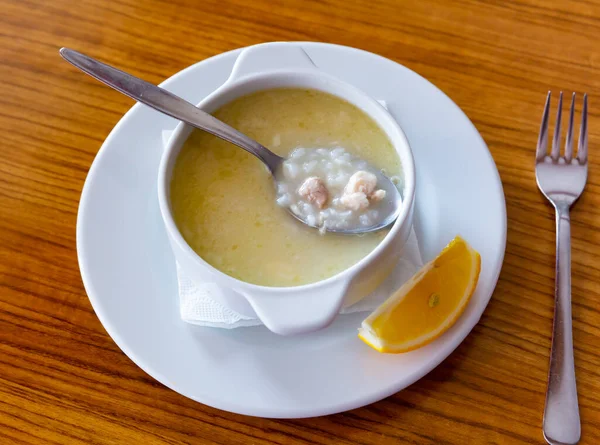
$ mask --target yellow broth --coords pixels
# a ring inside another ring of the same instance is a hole
[[[265,286],[296,286],[326,279],[350,267],[371,252],[385,236],[385,231],[359,236],[324,234],[301,224],[276,204],[275,188],[270,175],[260,161],[245,151],[200,130],[194,130],[184,145],[175,163],[170,193],[173,216],[184,239],[200,257],[219,270],[242,281]],[[298,147],[312,148],[341,146],[351,153],[386,171],[388,175],[401,175],[401,168],[398,155],[383,130],[369,117],[353,105],[332,95],[312,90],[283,88],[258,92],[234,100],[213,113],[216,117],[258,141],[279,155],[286,156]]]

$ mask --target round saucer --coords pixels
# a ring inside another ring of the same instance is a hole
[[[181,322],[178,311],[176,269],[159,212],[156,192],[157,171],[162,149],[162,130],[175,128],[176,121],[137,103],[120,121],[103,144],[91,168],[83,190],[77,222],[77,251],[85,288],[96,313],[113,340],[142,369],[163,384],[196,401],[228,411],[257,416],[287,418],[318,416],[356,408],[386,397],[415,382],[445,359],[462,341],[478,321],[488,303],[500,273],[506,242],[506,211],[502,187],[496,166],[481,136],[459,107],[427,80],[391,60],[353,48],[313,42],[300,44],[321,69],[361,88],[376,99],[383,101],[405,131],[413,150],[417,173],[415,227],[425,262],[430,260],[458,233],[482,254],[480,282],[464,314],[450,330],[431,344],[412,352],[398,355],[379,354],[357,339],[357,329],[365,314],[340,315],[330,327],[314,333],[290,337],[277,336],[261,326],[229,330],[198,327]],[[196,104],[226,80],[240,49],[197,63],[165,81],[162,86]]]

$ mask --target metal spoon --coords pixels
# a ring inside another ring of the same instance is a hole
[[[275,181],[285,158],[277,155],[264,146],[209,114],[203,111],[181,98],[161,88],[71,49],[61,48],[60,53],[63,58],[80,70],[122,93],[154,109],[184,122],[196,128],[203,130],[242,148],[255,156],[265,164]],[[327,231],[345,234],[357,234],[377,231],[390,225],[397,219],[401,206],[401,195],[388,177],[380,173],[377,175],[380,186],[384,180],[393,186],[385,186],[385,190],[393,190],[395,195],[385,199],[391,199],[394,205],[390,206],[390,214],[374,225],[363,227],[353,227],[345,229],[327,228]],[[301,222],[315,228],[297,215],[288,209],[289,213]],[[378,171],[371,167],[370,171]]]

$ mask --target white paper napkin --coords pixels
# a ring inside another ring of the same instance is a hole
[[[180,307],[180,314],[183,321],[197,325],[230,329],[242,327],[263,325],[260,320],[242,315],[222,305],[211,297],[217,291],[211,283],[197,286],[181,269],[177,264],[178,288]],[[415,274],[423,264],[415,232],[412,228],[402,256],[397,266],[387,279],[372,293],[360,301],[341,310],[340,314],[371,311],[377,307],[398,288]],[[164,130],[162,134],[163,143],[165,147],[173,132]],[[385,108],[385,102],[379,101]]]

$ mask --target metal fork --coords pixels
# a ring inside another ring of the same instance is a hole
[[[560,94],[554,135],[550,155],[547,149],[548,125],[551,95],[549,91],[547,98],[541,125],[536,154],[536,179],[539,188],[556,210],[556,254],[555,303],[552,342],[548,382],[543,423],[544,438],[550,445],[570,445],[579,443],[581,432],[574,364],[571,306],[571,258],[569,210],[582,193],[586,183],[588,166],[587,95],[584,95],[580,131],[577,154],[573,155],[573,128],[575,101],[575,93],[573,93],[564,153],[560,154],[560,147],[562,92]]]

